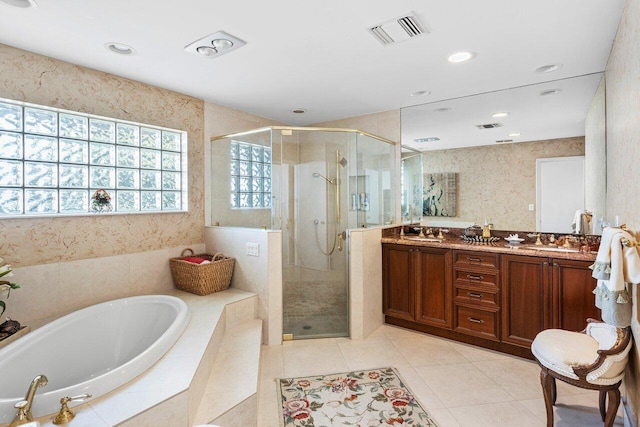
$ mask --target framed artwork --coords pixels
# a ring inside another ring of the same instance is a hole
[[[450,217],[456,216],[456,173],[425,173],[423,176],[423,216]]]

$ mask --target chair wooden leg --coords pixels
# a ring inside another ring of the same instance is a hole
[[[551,378],[552,384],[552,405],[555,405],[556,403],[557,397],[557,393],[556,378],[551,376],[548,376]]]
[[[612,427],[614,423],[616,415],[620,402],[620,393],[619,388],[615,388],[607,391],[609,403],[608,401],[608,406],[606,414],[606,418],[604,421],[604,427]]]
[[[547,419],[547,427],[553,427],[554,420],[553,407],[555,399],[554,392],[555,384],[555,380],[552,376],[548,374],[547,368],[542,367],[540,376],[543,392],[546,409]]]
[[[599,408],[602,420],[604,422],[606,418],[606,400],[607,392],[603,390],[599,390]]]

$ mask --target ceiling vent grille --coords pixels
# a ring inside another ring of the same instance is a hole
[[[496,140],[496,143],[508,143],[513,142],[513,139],[506,139],[502,140]]]
[[[413,37],[428,33],[415,16],[411,15],[407,15],[402,17],[385,22],[369,28],[369,31],[375,36],[378,41],[384,45],[388,45],[407,40]]]
[[[483,124],[477,125],[475,126],[479,129],[489,129],[501,127],[504,126],[500,123],[490,123],[488,124]]]

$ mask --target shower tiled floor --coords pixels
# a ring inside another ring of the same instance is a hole
[[[300,316],[285,316],[283,325],[285,333],[292,333],[295,339],[302,337],[311,338],[315,337],[338,336],[344,336],[348,334],[348,319],[346,314],[342,315],[322,315]]]
[[[344,372],[390,366],[395,367],[426,410],[430,412],[441,427],[544,427],[546,423],[546,412],[539,379],[540,367],[532,361],[392,326],[384,325],[365,339],[353,341],[347,338],[333,338],[284,342],[282,346],[263,346],[261,355],[258,416],[258,427],[279,427],[280,410],[275,379]],[[555,410],[555,427],[601,427],[597,392],[573,387],[558,381],[558,401]],[[623,425],[621,404],[615,423],[615,427]]]
[[[317,337],[343,336],[348,335],[348,326],[347,289],[343,282],[337,281],[288,281],[284,283],[283,294],[283,333],[292,333],[296,339],[302,337],[310,338]]]

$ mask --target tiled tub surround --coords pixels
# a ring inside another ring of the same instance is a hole
[[[182,426],[191,427],[199,417],[206,417],[207,408],[198,409],[202,406],[214,406],[207,398],[205,393],[219,347],[227,338],[226,334],[233,334],[233,329],[255,319],[256,301],[255,294],[234,290],[229,290],[202,297],[175,290],[167,293],[181,298],[189,305],[192,315],[189,325],[179,340],[162,359],[137,378],[102,397],[75,407],[76,415],[72,425],[79,427],[135,426],[148,425],[172,427]],[[210,413],[211,421],[232,407],[221,408],[217,406],[218,413]],[[37,420],[45,427],[53,426],[48,416]],[[257,382],[252,393],[257,394]],[[241,403],[232,399],[229,404]],[[253,414],[258,409],[253,407]]]
[[[0,348],[0,371],[2,375],[2,386],[0,390],[0,423],[10,423],[16,415],[14,404],[25,396],[25,385],[44,372],[48,380],[47,386],[38,392],[38,398],[33,400],[32,413],[37,416],[54,413],[60,409],[60,398],[88,393],[94,398],[98,398],[127,383],[147,370],[164,356],[182,335],[189,323],[191,315],[187,304],[182,299],[164,295],[146,295],[109,301],[79,310],[45,325],[23,336],[12,345]]]
[[[30,326],[36,327],[79,309],[102,302],[132,296],[154,294],[164,294],[174,289],[168,259],[179,256],[186,245],[158,250],[80,260],[37,265],[15,268],[12,280],[22,287],[12,292],[7,302],[7,309],[4,315]],[[205,251],[205,244],[189,245],[197,254]]]

